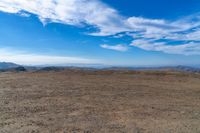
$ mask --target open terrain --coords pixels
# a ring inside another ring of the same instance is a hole
[[[97,71],[81,70],[62,70],[59,71],[15,72],[6,72],[0,73],[0,133],[200,133],[200,74],[196,74],[172,71],[130,71],[120,70],[116,71],[108,70]]]

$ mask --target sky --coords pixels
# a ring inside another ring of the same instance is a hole
[[[200,66],[200,0],[0,0],[0,62],[12,62],[24,65],[57,65],[80,64],[95,64],[119,66],[172,66],[177,65]]]

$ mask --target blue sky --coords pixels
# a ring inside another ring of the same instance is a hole
[[[46,64],[53,65],[80,64],[100,64],[109,65],[132,66],[146,66],[179,65],[200,65],[200,0],[122,0],[62,0],[0,0],[0,61],[6,61],[29,65],[42,65]]]

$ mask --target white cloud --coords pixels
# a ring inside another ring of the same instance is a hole
[[[113,50],[123,52],[128,51],[128,47],[125,45],[120,44],[116,45],[112,45],[102,44],[103,45],[99,45],[103,48]]]
[[[91,35],[109,35],[124,31],[124,30],[128,30],[127,26],[124,23],[123,17],[119,15],[115,9],[111,8],[98,0],[1,0],[0,3],[0,10],[6,12],[13,13],[17,13],[21,11],[24,11],[37,15],[43,23],[53,22],[57,22],[65,24],[74,25],[78,25],[87,24],[92,25],[100,30],[99,32],[95,33],[91,33]]]
[[[101,63],[100,60],[90,59],[79,57],[74,57],[62,56],[46,55],[30,53],[21,51],[17,51],[12,49],[4,48],[0,48],[0,61],[11,62],[12,62],[23,65],[59,65],[76,64],[94,64]]]
[[[135,39],[139,41],[148,40],[154,40],[144,44],[146,47],[141,46],[139,47],[145,50],[147,46],[152,48],[148,50],[157,51],[158,45],[162,46],[159,51],[165,52],[171,50],[173,51],[168,53],[187,54],[189,50],[191,54],[199,54],[200,52],[198,43],[195,43],[195,41],[200,41],[200,12],[186,17],[180,18],[176,20],[152,19],[145,18],[132,16],[133,17],[126,17],[119,14],[118,11],[102,2],[99,0],[0,0],[0,11],[11,13],[19,13],[24,11],[30,13],[37,15],[40,20],[45,24],[52,22],[57,22],[59,23],[77,26],[83,25],[89,25],[94,27],[99,30],[87,34],[98,36],[106,36],[111,35],[114,37],[123,37],[123,35],[129,35]],[[175,46],[160,40],[179,41],[185,41],[185,44]],[[21,15],[26,16],[27,14],[21,13]],[[178,50],[169,49],[173,47]],[[120,36],[115,36],[115,35],[120,33]],[[160,41],[160,43],[156,42]]]
[[[145,40],[139,39],[140,40],[136,40],[131,43],[131,46],[133,46],[149,51],[158,51],[170,54],[179,54],[188,55],[192,55],[197,54],[195,55],[200,55],[200,43],[193,43],[195,42],[183,44],[177,45],[168,45],[167,43],[163,42],[155,42],[154,40],[152,41]]]

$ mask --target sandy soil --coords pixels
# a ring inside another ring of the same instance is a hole
[[[64,71],[60,72],[35,72],[13,73],[0,73],[0,133],[87,133],[200,133],[200,75],[196,74],[188,74],[177,72],[140,72],[120,71],[116,72],[112,71],[99,71],[95,72],[89,71]]]

